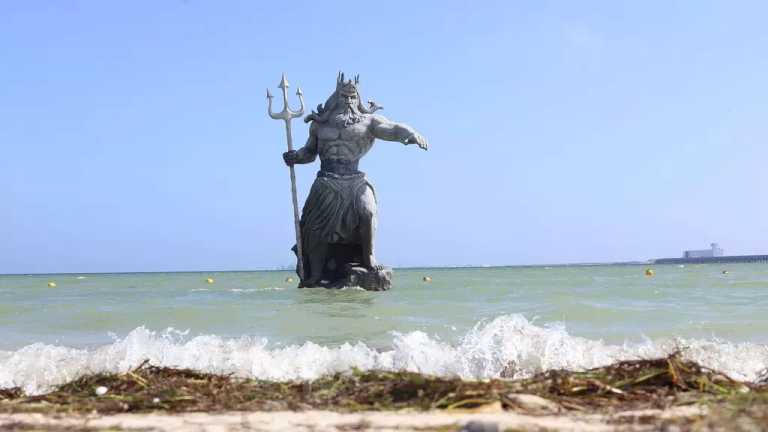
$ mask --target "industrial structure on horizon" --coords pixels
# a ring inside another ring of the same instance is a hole
[[[768,255],[753,255],[731,256],[725,256],[723,250],[718,243],[711,243],[710,249],[696,250],[687,250],[683,252],[682,258],[666,258],[656,259],[651,262],[658,264],[680,264],[693,263],[697,264],[710,263],[752,263],[759,262],[768,263]]]
[[[723,249],[719,247],[718,243],[711,243],[710,249],[696,250],[687,250],[683,252],[683,258],[701,258],[716,257],[720,257],[724,255]]]

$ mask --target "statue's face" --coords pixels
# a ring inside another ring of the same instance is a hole
[[[339,92],[340,101],[345,105],[342,105],[349,108],[353,108],[357,106],[357,94],[353,92]]]

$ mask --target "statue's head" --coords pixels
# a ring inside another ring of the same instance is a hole
[[[348,109],[356,110],[359,102],[359,92],[357,86],[359,82],[359,76],[355,76],[354,81],[350,80],[344,83],[344,75],[340,74],[337,80],[337,88],[335,93],[338,95],[337,107],[341,107],[345,109],[350,108]]]
[[[324,123],[333,118],[347,126],[359,122],[365,114],[370,114],[381,108],[370,100],[368,108],[362,104],[359,89],[359,75],[354,77],[354,80],[345,80],[345,75],[340,72],[338,73],[335,92],[329,97],[325,103],[317,106],[317,111],[314,111],[305,118],[305,122],[315,121],[319,123]]]

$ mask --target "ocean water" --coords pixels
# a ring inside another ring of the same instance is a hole
[[[291,272],[263,272],[25,275],[0,276],[0,387],[22,386],[29,393],[46,392],[53,386],[90,372],[125,371],[148,359],[154,364],[278,380],[308,379],[350,368],[404,370],[475,379],[496,378],[506,366],[519,378],[552,368],[581,369],[595,367],[619,360],[660,356],[680,349],[685,356],[740,379],[755,381],[768,374],[768,264],[732,264],[720,265],[653,266],[656,276],[646,277],[642,266],[596,266],[424,269],[395,270],[394,288],[388,292],[368,292],[360,290],[295,289],[295,282],[285,282]]]

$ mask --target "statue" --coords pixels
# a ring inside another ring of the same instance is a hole
[[[377,224],[377,203],[374,187],[358,168],[359,161],[371,148],[375,139],[400,142],[406,145],[414,144],[427,151],[428,144],[425,138],[409,126],[391,121],[373,112],[382,108],[370,100],[367,107],[361,101],[358,76],[347,81],[341,72],[337,78],[335,92],[304,120],[310,124],[308,141],[301,149],[284,152],[283,159],[288,166],[311,163],[319,156],[321,162],[319,171],[304,205],[299,225],[300,238],[294,248],[299,264],[300,287],[337,287],[354,285],[373,290],[385,290],[391,286],[391,269],[378,264],[375,255],[375,236]]]

